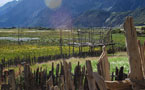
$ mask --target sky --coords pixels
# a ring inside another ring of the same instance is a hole
[[[14,0],[0,0],[0,6],[2,6],[8,2],[12,1]]]

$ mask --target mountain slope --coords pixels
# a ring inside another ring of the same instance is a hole
[[[145,8],[139,8],[133,11],[121,12],[112,12],[100,11],[95,10],[89,11],[81,15],[75,20],[75,24],[76,26],[87,27],[93,27],[100,26],[98,27],[103,26],[107,26],[111,27],[118,26],[122,25],[124,21],[127,16],[131,16],[135,19],[134,20],[135,25],[145,25]]]
[[[1,11],[0,15],[2,15],[7,14],[5,13],[10,11],[12,7],[16,6],[19,2],[15,1],[11,1],[13,2],[9,2],[2,7],[0,7],[0,13]]]
[[[78,18],[74,20],[74,22],[75,26],[80,27],[99,27],[104,26],[104,23],[108,17],[109,17],[111,13],[106,11],[91,10],[89,11],[88,11],[84,13],[78,17],[76,17]]]
[[[59,8],[55,9],[48,8],[44,2],[46,2],[43,0],[19,0],[19,2],[13,1],[2,7],[0,7],[0,27],[14,27],[12,26],[19,27],[39,27],[37,26],[46,27],[54,27],[56,28],[61,27],[65,27],[78,26],[83,27],[102,26],[113,26],[120,25],[123,21],[125,17],[126,16],[131,15],[133,16],[137,19],[135,20],[137,24],[141,24],[144,23],[144,18],[142,19],[139,18],[143,17],[144,11],[136,10],[134,9],[145,7],[145,0],[97,0],[62,0],[62,3]],[[141,15],[139,14],[137,13],[141,13]],[[141,22],[138,21],[140,20]]]
[[[123,24],[124,21],[127,16],[132,16],[134,19],[134,23],[137,25],[145,25],[145,8],[139,8],[141,9],[137,9],[133,11],[126,12],[112,13],[110,17],[108,17],[108,18],[105,23],[105,24],[109,26],[110,25],[115,26]]]
[[[12,7],[12,8],[3,15],[0,16],[0,26],[7,27],[17,26],[17,27],[21,26],[25,26],[25,23],[27,23],[27,21],[37,14],[38,12],[39,14],[39,11],[45,7],[45,4],[40,0],[23,0],[21,1],[16,5]],[[35,4],[32,3],[36,2],[35,3]]]
[[[112,6],[112,7],[111,11],[115,12],[113,11],[118,12],[123,12],[131,10],[134,10],[138,8],[142,8],[145,7],[145,0],[113,0],[117,2]],[[108,1],[109,1],[110,0],[108,0]]]

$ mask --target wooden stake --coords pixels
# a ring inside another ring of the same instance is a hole
[[[93,75],[96,82],[98,86],[99,90],[107,90],[107,88],[103,78],[96,72],[94,72]]]
[[[145,59],[144,50],[145,46],[141,46],[140,40],[138,40],[138,44],[140,56],[141,57],[142,67],[144,78],[145,76]]]
[[[91,61],[86,61],[87,73],[88,75],[87,76],[88,82],[89,90],[99,90],[99,88],[97,88],[95,80],[93,76],[93,69],[92,71]]]
[[[136,30],[133,24],[133,18],[131,17],[127,17],[127,18],[124,24],[124,28],[126,37],[127,49],[129,57],[130,69],[130,79],[137,80],[143,80],[143,73],[141,63],[141,58],[139,52],[137,43],[137,39]]]
[[[104,45],[102,55],[100,56],[97,66],[99,75],[101,75],[105,80],[110,81],[111,80],[110,73],[110,64],[108,60],[107,53],[105,49],[105,47]]]
[[[69,64],[65,61],[63,61],[64,65],[64,69],[65,79],[65,86],[66,90],[75,90],[75,87],[74,86],[72,77],[71,72],[71,63]]]
[[[141,58],[138,47],[137,40],[136,30],[133,24],[133,18],[131,17],[127,17],[127,18],[124,24],[125,35],[126,37],[127,50],[129,58],[130,69],[129,76],[132,82],[133,81],[140,81],[144,80],[142,66],[141,62]],[[139,88],[141,87],[136,86],[132,89],[137,90],[141,89]]]
[[[15,75],[14,70],[10,70],[9,73],[9,74],[8,78],[9,76],[8,81],[9,86],[10,84],[11,90],[16,90],[16,86]]]

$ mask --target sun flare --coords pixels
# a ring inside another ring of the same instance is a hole
[[[52,9],[55,9],[60,7],[62,2],[62,0],[45,0],[45,2],[46,6]]]

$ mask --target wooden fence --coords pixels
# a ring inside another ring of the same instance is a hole
[[[123,73],[123,67],[121,67],[119,71],[118,68],[115,73],[115,75],[110,75],[110,65],[108,61],[107,54],[107,53],[104,46],[102,55],[100,57],[99,62],[96,67],[98,69],[98,73],[93,71],[91,63],[91,61],[86,61],[86,66],[85,64],[82,68],[79,62],[78,63],[74,70],[74,73],[72,73],[72,64],[65,61],[62,63],[56,65],[56,71],[54,68],[54,63],[52,63],[52,67],[50,71],[48,72],[47,73],[47,69],[37,68],[33,73],[30,67],[30,65],[26,64],[24,66],[24,70],[19,69],[19,71],[18,75],[15,75],[14,70],[12,70],[1,72],[1,81],[2,85],[1,86],[1,90],[106,90],[110,88],[112,86],[108,86],[113,82],[110,80],[116,80],[120,81],[124,80],[127,76],[127,75]],[[105,80],[109,81],[111,82],[105,82]],[[130,88],[129,86],[127,89]]]
[[[121,67],[119,71],[116,67],[116,69],[115,76],[112,72],[112,76],[110,73],[110,66],[105,48],[106,47],[103,47],[103,51],[99,59],[98,63],[96,67],[98,71],[99,72],[93,72],[91,61],[86,61],[86,65],[82,67],[81,67],[79,61],[78,64],[75,68],[74,73],[72,73],[72,67],[71,63],[66,63],[68,62],[64,61],[56,66],[56,70],[54,69],[54,65],[52,62],[52,68],[48,73],[46,69],[39,68],[35,71],[33,73],[29,65],[25,64],[24,66],[24,70],[23,71],[19,70],[19,76],[15,75],[14,70],[4,71],[3,72],[3,67],[0,67],[1,86],[1,90],[145,90],[145,79],[144,81],[145,75],[145,53],[144,55],[145,48],[145,44],[142,46],[138,40],[137,42],[137,37],[135,27],[134,29],[133,21],[132,17],[127,17],[127,18],[124,24],[125,34],[126,38],[127,50],[129,58],[129,60],[130,70],[129,75],[124,74],[123,71],[123,67]],[[111,81],[115,79],[115,81]]]
[[[35,57],[30,57],[30,55],[26,56],[27,57],[20,58],[19,56],[13,59],[4,60],[6,59],[4,58],[2,59],[0,63],[0,68],[1,66],[4,67],[9,67],[21,65],[24,63],[26,63],[30,65],[32,65],[38,63],[42,63],[47,62],[52,60],[65,59],[73,57],[80,57],[78,58],[84,57],[82,58],[89,56],[94,56],[92,57],[97,56],[99,56],[101,53],[100,49],[99,51],[91,52],[87,52],[75,53],[72,55],[65,54],[59,55],[55,55],[43,56],[37,57],[33,56]]]

